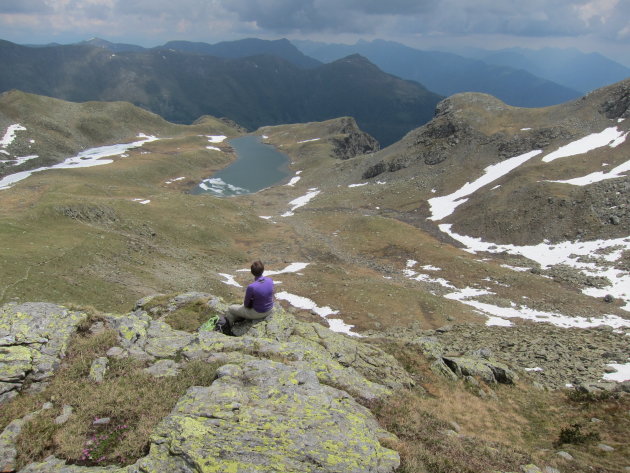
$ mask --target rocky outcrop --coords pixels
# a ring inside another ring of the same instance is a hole
[[[341,119],[341,125],[339,130],[333,130],[336,134],[328,140],[332,145],[334,156],[339,159],[349,159],[362,154],[377,152],[380,148],[378,141],[368,134],[360,130],[354,119],[350,117],[345,117]]]
[[[172,329],[164,320],[184,304],[200,299],[200,293],[181,295],[158,304],[155,298],[146,298],[138,302],[134,311],[127,314],[104,314],[104,325],[118,332],[118,344],[107,351],[108,358],[130,357],[149,362],[146,371],[156,377],[172,376],[187,362],[199,360],[220,364],[216,380],[209,386],[192,386],[152,434],[149,454],[134,464],[123,468],[68,465],[54,457],[27,466],[22,472],[52,472],[71,473],[106,472],[129,473],[214,471],[351,473],[356,472],[391,473],[399,466],[399,454],[382,446],[380,442],[393,436],[380,428],[372,414],[357,401],[382,399],[396,389],[413,385],[413,380],[394,358],[373,345],[332,331],[318,324],[300,322],[280,308],[269,319],[241,327],[242,336],[230,337],[218,332],[202,330],[192,333]],[[65,335],[62,343],[56,340],[50,344],[62,348],[85,315],[73,313],[54,305],[24,304],[18,308],[5,306],[0,326],[16,336],[19,324],[29,323],[31,335],[34,327],[59,327],[58,332]],[[42,329],[36,345],[28,346],[28,353],[13,345],[11,358],[3,358],[5,372],[20,373],[6,379],[25,380],[28,373],[37,372],[35,361],[49,348],[43,341],[44,334],[51,335]],[[22,426],[31,417],[15,421],[0,436],[0,457],[8,469],[15,463],[15,440]],[[107,357],[100,357],[93,362],[87,379],[99,383],[106,375]],[[209,305],[217,307],[225,305],[219,300],[205,293]]]
[[[604,101],[600,106],[600,112],[609,119],[630,118],[630,80],[626,80],[602,90],[606,93]]]
[[[412,342],[432,361],[431,368],[434,372],[452,380],[473,378],[479,379],[487,384],[514,384],[518,379],[518,375],[504,363],[494,359],[489,351],[479,351],[463,356],[449,356],[444,353],[448,350],[434,337],[421,337]]]
[[[381,446],[378,439],[392,436],[382,430],[374,420],[368,410],[356,403],[346,392],[321,384],[313,371],[296,369],[270,360],[253,360],[240,365],[224,365],[220,370],[218,379],[209,387],[192,387],[180,400],[171,413],[158,427],[153,436],[150,454],[137,464],[141,471],[161,472],[165,462],[175,471],[248,471],[309,472],[313,471],[346,473],[357,472],[393,472],[399,464],[398,454]]]
[[[70,310],[58,305],[47,303],[26,303],[21,305],[9,304],[0,308],[0,403],[13,397],[22,390],[25,383],[29,384],[31,390],[39,390],[53,374],[65,352],[69,338],[76,330],[78,325],[87,318],[86,314]]]
[[[459,324],[432,330],[416,329],[412,327],[385,334],[418,347],[431,362],[432,370],[454,380],[458,375],[440,360],[444,357],[456,360],[470,358],[498,361],[506,365],[523,380],[550,389],[565,389],[568,383],[580,389],[622,391],[629,388],[622,383],[604,381],[603,376],[612,369],[607,364],[622,362],[628,358],[628,337],[621,331],[617,331],[607,326],[591,328],[564,328],[544,323],[524,323],[508,327],[471,324]]]

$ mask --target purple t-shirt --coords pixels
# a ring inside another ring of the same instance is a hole
[[[272,279],[268,277],[260,276],[252,283],[247,287],[244,300],[244,307],[252,307],[256,312],[263,313],[272,309],[274,302],[273,296],[274,286]]]

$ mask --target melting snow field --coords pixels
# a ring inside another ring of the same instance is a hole
[[[630,171],[630,160],[614,168],[607,172],[599,171],[591,173],[585,176],[566,180],[547,181],[549,182],[564,183],[579,186],[583,186],[601,181],[623,177],[623,173]],[[603,165],[607,165],[605,162]]]
[[[479,251],[493,253],[506,253],[523,256],[539,263],[542,267],[547,268],[554,265],[563,264],[570,266],[588,275],[599,276],[605,276],[611,281],[611,285],[601,289],[593,288],[584,289],[583,293],[595,297],[602,297],[608,294],[626,301],[624,309],[630,312],[630,272],[604,266],[592,261],[581,261],[581,257],[586,257],[601,254],[601,259],[611,263],[620,259],[624,250],[630,250],[630,237],[607,240],[581,241],[567,241],[554,244],[543,243],[527,246],[505,245],[485,242],[479,238],[459,235],[451,231],[452,224],[440,224],[439,229],[464,245],[467,252],[475,253]]]
[[[205,191],[209,191],[216,195],[221,196],[225,196],[228,192],[231,195],[238,195],[247,194],[251,192],[247,189],[232,185],[227,183],[220,178],[210,178],[208,179],[204,179],[198,186]]]
[[[26,131],[26,128],[19,124],[15,124],[9,126],[3,137],[0,141],[0,147],[5,148],[11,144],[14,140],[16,136],[16,131]]]
[[[615,147],[624,142],[629,132],[620,131],[617,127],[610,127],[599,133],[594,133],[585,137],[568,144],[549,154],[542,158],[543,162],[550,162],[557,159],[586,153],[592,150],[606,146]]]
[[[466,197],[488,184],[502,177],[532,158],[542,153],[542,150],[536,150],[511,158],[485,168],[483,176],[472,182],[468,182],[454,193],[444,196],[432,198],[428,200],[432,216],[428,219],[436,221],[440,220],[452,214],[458,206],[464,203],[468,200]]]
[[[564,328],[588,328],[605,325],[618,329],[625,328],[630,328],[630,321],[614,315],[608,315],[601,318],[592,317],[568,316],[564,314],[535,310],[521,304],[511,303],[511,307],[503,307],[476,300],[479,296],[495,294],[487,289],[468,287],[461,289],[456,288],[453,284],[442,278],[435,278],[411,270],[418,263],[413,260],[409,260],[403,273],[408,279],[425,282],[434,283],[454,291],[444,295],[445,298],[458,301],[474,308],[480,313],[488,317],[486,325],[512,326],[510,319],[517,318],[530,320],[536,322],[546,322]]]
[[[48,167],[43,167],[27,171],[20,172],[9,175],[0,180],[0,190],[5,189],[37,172],[55,169],[67,169],[89,167],[100,165],[110,164],[114,161],[110,159],[101,159],[107,157],[116,156],[124,154],[128,150],[140,147],[146,143],[158,140],[156,136],[150,136],[143,134],[137,135],[141,140],[125,144],[119,144],[92,148],[84,151],[73,157],[67,159],[56,165]]]
[[[320,190],[316,188],[311,188],[308,193],[289,202],[291,209],[280,216],[284,217],[293,216],[296,209],[306,205],[308,203],[315,197],[320,194]]]
[[[607,277],[612,284],[602,289],[592,288],[585,289],[582,293],[595,297],[603,297],[608,294],[626,301],[624,309],[630,312],[630,272],[613,268],[614,262],[620,259],[624,251],[630,251],[630,237],[606,240],[565,242],[553,244],[543,243],[527,246],[505,245],[481,241],[481,239],[453,233],[451,224],[439,224],[439,229],[464,245],[466,250],[472,253],[479,251],[493,253],[505,253],[523,256],[538,263],[545,268],[555,265],[564,264],[572,267],[586,275]],[[467,201],[467,197],[484,186],[507,174],[532,158],[541,154],[542,150],[535,150],[487,167],[481,177],[472,182],[468,182],[458,190],[448,195],[429,199],[431,215],[430,220],[438,221],[452,214],[458,206]],[[544,156],[541,161],[547,163],[559,159],[582,154],[606,146],[614,148],[623,143],[630,132],[621,131],[616,125],[574,141]],[[502,308],[501,315],[495,309],[471,300],[459,293],[453,293],[450,298],[472,305],[494,316],[510,318],[517,312],[526,318],[555,320],[557,324],[568,326],[572,323],[564,320],[560,314],[536,313],[530,309],[521,306],[507,310]],[[557,182],[575,185],[585,185],[604,180],[623,177],[623,173],[630,171],[630,160],[605,173],[600,171],[581,177]],[[413,273],[408,265],[407,276],[420,281],[439,282],[431,279],[426,275]],[[591,323],[575,319],[573,326],[586,326]],[[510,268],[518,272],[527,268]]]

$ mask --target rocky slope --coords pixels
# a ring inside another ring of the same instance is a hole
[[[622,144],[628,127],[630,79],[592,93],[581,99],[554,107],[530,110],[511,107],[490,96],[478,94],[458,94],[440,103],[434,121],[408,134],[404,139],[375,156],[360,163],[363,179],[395,179],[417,176],[419,194],[431,199],[430,190],[434,189],[436,196],[449,194],[482,175],[487,167],[526,153],[540,150],[540,155],[503,177],[496,177],[492,185],[470,194],[462,194],[466,199],[450,219],[434,218],[437,222],[451,221],[456,232],[506,243],[523,244],[579,238],[594,239],[628,236],[630,221],[627,216],[627,178],[623,174],[586,185],[559,184],[558,180],[568,180],[599,171],[605,172],[625,162],[627,145]],[[560,159],[546,163],[545,155],[586,137],[593,137],[605,130],[611,131],[611,138],[600,143],[586,156],[586,149],[566,156],[579,155],[574,159]],[[620,145],[609,146],[615,139],[612,134],[620,138]],[[422,205],[421,210],[429,217],[430,208]]]
[[[315,324],[301,323],[281,310],[267,321],[257,324],[240,337],[232,338],[213,331],[186,332],[174,330],[163,321],[166,316],[191,301],[203,299],[219,313],[227,307],[211,295],[195,293],[173,297],[155,320],[144,309],[153,298],[141,300],[134,312],[124,315],[106,314],[104,324],[118,331],[118,345],[107,350],[110,358],[132,357],[150,363],[148,370],[156,376],[171,376],[186,363],[196,360],[220,363],[216,381],[206,387],[191,387],[153,433],[150,454],[134,465],[112,471],[251,471],[391,472],[399,465],[398,454],[379,445],[379,441],[391,435],[381,429],[371,414],[354,400],[375,400],[414,382],[394,358],[375,347],[354,341]],[[2,402],[6,402],[28,386],[29,391],[41,391],[60,363],[69,337],[88,316],[50,304],[23,304],[3,306],[0,319]],[[2,471],[13,471],[15,449],[8,440],[19,432],[19,422],[3,433],[0,454]],[[68,467],[50,457],[44,463],[28,466],[20,471],[97,471],[90,468]],[[106,373],[108,360],[99,358],[93,362],[90,376],[102,380]]]

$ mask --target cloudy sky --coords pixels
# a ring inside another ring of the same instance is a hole
[[[491,49],[514,46],[537,48],[548,46],[563,47],[576,47],[586,52],[596,51],[630,66],[630,0],[0,0],[0,38],[22,44],[58,42],[63,44],[98,37],[111,41],[153,46],[177,39],[212,43],[249,37],[303,39],[333,42],[353,42],[359,39],[381,38],[398,41],[420,49],[446,49],[464,46],[476,46]]]

